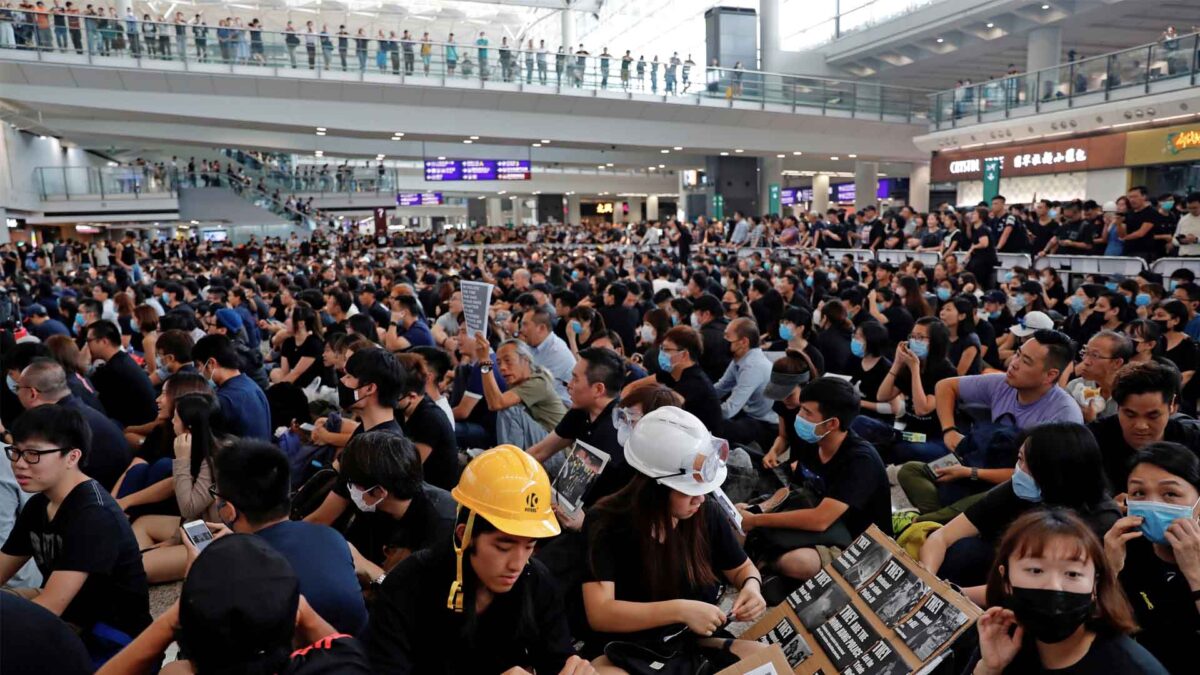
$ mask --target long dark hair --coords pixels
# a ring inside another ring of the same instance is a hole
[[[933,309],[926,300],[921,290],[919,281],[913,276],[906,275],[900,277],[898,281],[899,286],[905,290],[905,294],[900,303],[908,310],[914,319],[933,316]]]
[[[193,479],[197,478],[204,462],[209,461],[216,453],[220,443],[213,429],[213,419],[220,415],[220,408],[214,397],[208,394],[192,393],[180,397],[175,400],[175,413],[192,436],[191,461],[190,471]]]
[[[709,561],[709,545],[705,512],[703,508],[690,518],[681,520],[673,527],[670,507],[671,489],[657,483],[649,477],[638,474],[621,490],[596,502],[589,515],[597,523],[591,533],[589,545],[593,551],[601,545],[605,534],[613,529],[627,525],[633,528],[644,564],[644,574],[651,601],[660,601],[680,598],[689,587],[698,588],[716,583],[717,577]],[[595,560],[588,562],[595,570]]]
[[[1078,424],[1066,422],[1053,422],[1036,426],[1024,433],[1025,450],[1024,459],[1030,474],[1040,486],[1045,504],[1068,507],[1085,512],[1106,499],[1106,482],[1101,454],[1096,440],[1091,431]]]

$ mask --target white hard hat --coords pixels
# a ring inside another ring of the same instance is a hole
[[[677,407],[669,406],[657,409],[643,416],[634,427],[624,448],[626,461],[634,469],[663,485],[690,496],[705,495],[720,487],[727,475],[726,461],[730,447],[724,439],[715,438],[697,417]]]

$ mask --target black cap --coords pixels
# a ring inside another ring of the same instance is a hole
[[[300,597],[299,580],[286,558],[258,536],[247,534],[230,534],[214,541],[197,557],[182,586],[179,615],[183,641],[190,650],[205,648],[205,662],[214,665],[234,665],[249,659],[257,660],[263,652],[281,644],[286,654],[290,649]]]

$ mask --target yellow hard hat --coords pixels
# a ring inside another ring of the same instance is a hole
[[[535,538],[545,538],[558,535],[561,531],[558,521],[551,508],[552,498],[549,478],[541,464],[529,454],[514,445],[500,445],[479,455],[466,466],[458,483],[450,492],[461,508],[468,509],[469,513],[461,543],[456,539],[454,543],[457,560],[457,578],[451,587],[448,608],[462,612],[463,578],[462,571],[464,552],[469,547],[476,515],[485,519],[501,532],[515,536]]]

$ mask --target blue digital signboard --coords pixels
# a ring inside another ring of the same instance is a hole
[[[437,182],[448,181],[494,181],[529,180],[531,176],[531,166],[529,160],[481,160],[468,159],[464,160],[425,160],[425,181]]]

